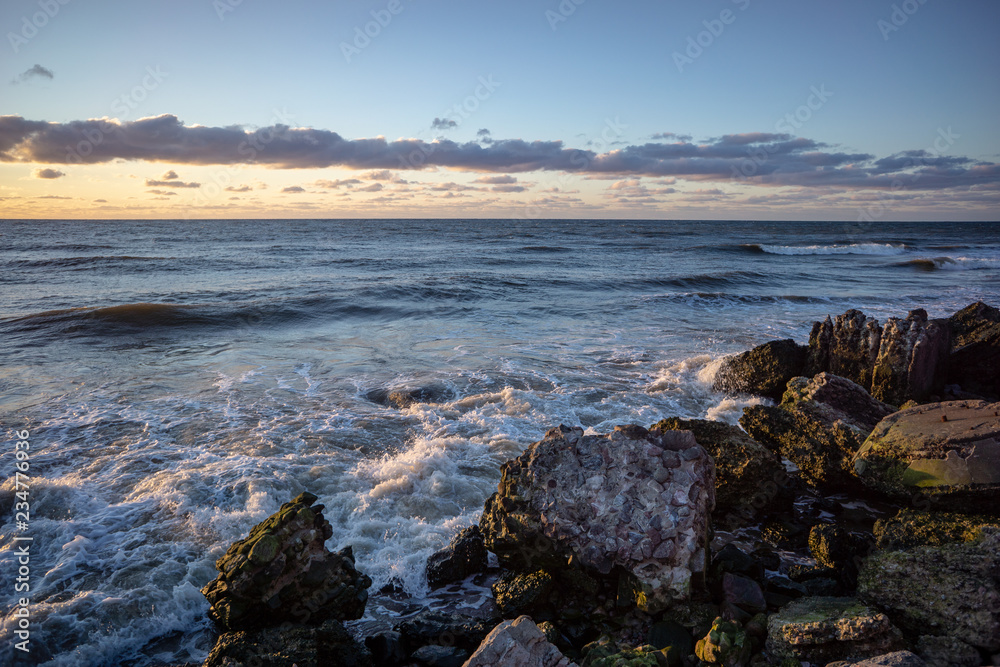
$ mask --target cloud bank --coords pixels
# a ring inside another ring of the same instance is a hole
[[[732,181],[765,186],[831,186],[856,189],[937,189],[1000,184],[1000,165],[947,154],[956,136],[942,130],[934,145],[880,158],[871,154],[842,152],[827,144],[787,134],[761,132],[725,135],[698,144],[681,135],[661,135],[665,140],[626,146],[603,153],[567,147],[560,141],[493,140],[489,143],[373,138],[347,139],[329,130],[276,125],[251,132],[239,126],[213,127],[184,125],[176,116],[170,114],[126,122],[104,119],[55,123],[29,120],[19,116],[0,116],[0,162],[30,162],[54,164],[96,164],[121,159],[196,165],[256,165],[283,169],[341,167],[362,170],[412,170],[434,167],[473,172],[506,173],[557,171],[596,177],[635,176],[671,177],[697,181]],[[166,178],[147,183],[152,186],[185,187]]]

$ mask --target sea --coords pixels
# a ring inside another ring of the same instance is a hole
[[[711,382],[722,357],[780,337],[806,342],[812,322],[855,308],[882,320],[920,308],[944,318],[978,299],[1000,307],[1000,224],[707,221],[354,219],[350,220],[150,220],[0,221],[0,537],[1,664],[150,666],[202,661],[214,638],[201,588],[216,575],[214,560],[252,527],[302,491],[316,493],[334,530],[328,548],[353,547],[358,567],[373,578],[371,608],[378,608],[384,586],[419,602],[426,595],[425,560],[458,530],[477,521],[484,502],[499,483],[499,467],[559,423],[604,433],[623,423],[650,424],[666,416],[735,422],[752,399],[713,392]],[[390,390],[413,391],[423,399],[406,406],[382,400]],[[14,648],[26,619],[30,654]]]

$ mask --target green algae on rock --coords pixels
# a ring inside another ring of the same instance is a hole
[[[894,517],[879,519],[874,526],[874,534],[876,538],[876,548],[882,550],[897,550],[920,546],[938,546],[944,544],[959,542],[974,542],[982,537],[984,528],[993,528],[1000,529],[1000,518],[981,514],[973,515],[951,512],[931,512],[902,509]]]
[[[355,569],[353,553],[349,547],[337,553],[328,552],[323,544],[332,534],[332,528],[322,515],[323,505],[313,505],[318,497],[307,492],[300,495],[253,528],[247,538],[234,543],[216,563],[220,575],[201,590],[210,603],[209,616],[224,630],[248,630],[278,625],[284,622],[317,624],[329,619],[346,620],[358,618],[363,614],[371,579]]]

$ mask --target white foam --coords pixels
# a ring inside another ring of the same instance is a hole
[[[761,250],[765,253],[783,255],[864,255],[887,256],[904,254],[907,250],[906,245],[870,243],[854,243],[856,244],[795,246],[783,245],[760,245]]]

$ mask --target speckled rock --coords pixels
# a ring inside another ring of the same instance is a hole
[[[717,618],[708,633],[696,643],[695,654],[705,665],[731,667],[742,667],[748,663],[752,651],[751,640],[739,623]]]
[[[530,446],[520,457],[504,464],[498,492],[487,501],[480,524],[487,546],[505,565],[520,570],[564,568],[569,560],[607,576],[616,565],[635,578],[637,605],[645,611],[660,611],[672,602],[689,598],[693,585],[701,583],[706,568],[709,517],[714,505],[714,468],[711,458],[688,431],[652,433],[639,426],[624,426],[607,435],[584,435],[582,429],[561,427],[550,430],[544,439]]]
[[[516,619],[505,621],[496,626],[483,640],[479,647],[465,663],[464,667],[495,667],[501,665],[508,667],[578,667],[547,640],[529,616],[521,616]]]
[[[713,382],[713,388],[717,391],[757,394],[778,400],[783,392],[786,384],[791,378],[801,374],[806,360],[807,347],[796,344],[792,339],[767,342],[750,350],[725,359],[717,372]]]
[[[839,661],[830,663],[825,667],[926,667],[926,664],[922,658],[907,650],[897,651],[859,661]]]
[[[810,378],[802,377],[793,378],[787,385],[786,390],[782,397],[782,404],[787,407],[795,407],[808,413],[818,420],[831,425],[839,421],[866,435],[871,432],[882,419],[897,411],[893,406],[873,398],[860,384],[828,372],[822,372]]]
[[[915,651],[925,662],[928,667],[979,667],[982,663],[979,651],[954,637],[925,635],[918,638]]]
[[[532,573],[523,573],[513,572],[507,573],[496,581],[491,588],[497,605],[504,617],[516,617],[525,612],[533,611],[537,606],[546,601],[553,587],[554,580],[552,576],[542,569]]]
[[[952,512],[930,512],[902,509],[894,517],[877,520],[874,526],[874,534],[877,540],[876,548],[883,550],[897,550],[920,546],[934,546],[958,542],[974,542],[982,537],[983,529],[990,527],[1000,529],[1000,517],[992,517],[985,515],[970,515]]]
[[[978,541],[896,551],[880,551],[868,557],[862,567],[858,582],[858,596],[884,610],[900,627],[916,634],[929,634],[954,637],[973,646],[994,651],[1000,649],[1000,531],[986,528]]]
[[[978,301],[948,318],[948,325],[951,330],[952,342],[947,362],[946,382],[960,385],[965,390],[1000,399],[1000,310]]]
[[[712,518],[715,526],[729,531],[748,525],[761,513],[777,506],[791,503],[792,494],[789,489],[789,478],[778,456],[749,436],[737,426],[711,420],[668,418],[651,426],[650,431],[689,430],[694,434],[695,440],[713,457],[716,473],[716,503]]]
[[[826,664],[840,660],[859,660],[906,648],[901,633],[892,624],[887,616],[853,598],[811,597],[800,599],[787,605],[769,617],[766,647],[771,656],[777,659],[794,658],[812,663]]]
[[[880,422],[854,457],[853,466],[857,475],[867,486],[897,500],[927,499],[941,509],[973,509],[993,513],[1000,513],[1000,403],[963,400],[917,406],[891,415]]]
[[[338,620],[329,620],[318,626],[301,626],[291,625],[287,627],[227,632],[219,636],[203,667],[324,667],[335,664],[345,667],[371,667],[373,663],[367,649],[356,641]]]
[[[278,625],[285,622],[319,624],[329,619],[346,620],[359,618],[364,612],[371,579],[355,569],[353,553],[349,547],[337,553],[328,552],[323,544],[332,534],[332,528],[322,515],[323,505],[314,506],[317,497],[309,493],[303,493],[252,529],[248,537],[233,544],[215,564],[221,574],[201,590],[211,605],[209,615],[223,630],[245,630]]]
[[[451,541],[447,547],[432,554],[427,563],[427,575],[429,587],[436,588],[451,583],[464,580],[468,576],[485,570],[487,566],[487,552],[482,535],[477,525],[473,525],[459,532]]]

